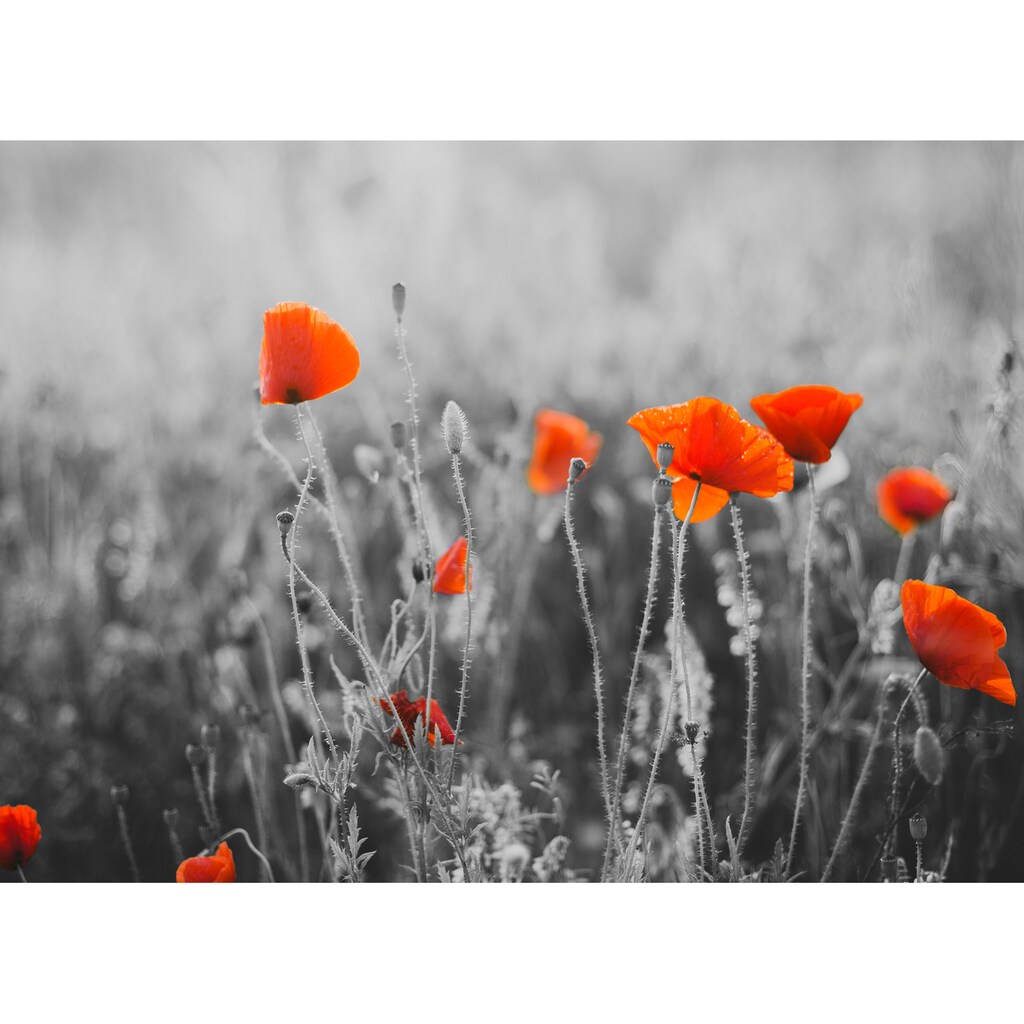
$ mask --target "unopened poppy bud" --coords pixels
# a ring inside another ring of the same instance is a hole
[[[404,313],[406,297],[406,289],[403,283],[399,282],[393,285],[392,292],[392,302],[394,311],[397,317],[401,318]]]
[[[579,457],[575,457],[570,461],[568,480],[570,484],[575,483],[585,471],[587,467],[585,460]]]
[[[162,813],[165,824],[169,829],[176,829],[179,822],[179,812],[177,808],[171,808],[169,809],[164,809]]]
[[[667,476],[661,475],[655,479],[652,488],[652,498],[654,505],[658,508],[663,508],[671,501],[672,493],[672,482]]]
[[[932,729],[926,726],[921,726],[916,732],[914,741],[913,754],[915,764],[922,777],[931,785],[937,785],[943,775],[944,761],[944,753],[938,737]]]
[[[465,415],[458,404],[450,400],[445,407],[442,418],[442,436],[450,454],[455,455],[460,453],[464,445],[468,429],[468,425]]]
[[[313,593],[308,590],[302,590],[296,594],[296,605],[298,610],[301,615],[308,615],[313,605]]]
[[[692,745],[696,743],[700,733],[700,726],[698,722],[694,721],[687,721],[684,725],[684,733],[688,742]]]
[[[880,862],[882,878],[884,882],[896,882],[898,877],[898,866],[896,858],[890,855],[882,857]]]
[[[119,784],[111,786],[110,794],[112,802],[118,806],[123,806],[127,804],[129,797],[129,789],[127,785]]]
[[[221,737],[220,729],[218,725],[214,724],[205,724],[201,730],[201,738],[203,746],[209,751],[214,750],[219,746]]]
[[[206,759],[206,751],[202,746],[193,744],[187,744],[185,750],[186,759],[191,766],[198,767],[202,765]]]
[[[394,448],[398,451],[404,450],[407,442],[407,424],[403,421],[394,421],[390,427],[390,432],[391,442]]]
[[[916,842],[920,843],[926,838],[927,832],[927,820],[922,814],[916,813],[911,818],[909,824],[912,837]]]
[[[295,520],[294,514],[290,510],[285,510],[278,513],[276,517],[282,537],[286,537],[289,533],[291,528]]]
[[[660,443],[657,447],[656,461],[661,471],[665,472],[671,464],[674,454],[674,446],[668,443]]]

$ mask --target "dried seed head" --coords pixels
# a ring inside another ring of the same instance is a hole
[[[390,436],[393,447],[398,451],[404,451],[407,441],[407,424],[403,421],[394,421],[390,427]]]
[[[880,863],[882,879],[886,882],[896,882],[898,877],[898,866],[896,858],[890,855],[882,856]]]
[[[585,460],[579,457],[574,457],[570,462],[568,478],[568,483],[571,484],[575,483],[587,469],[587,464]]]
[[[931,785],[937,785],[941,779],[944,767],[944,751],[937,735],[932,729],[926,726],[917,729],[914,740],[913,755],[916,766],[922,777]]]
[[[215,724],[205,724],[201,730],[201,742],[208,752],[216,750],[220,743],[221,735],[219,726]]]
[[[287,537],[295,520],[294,514],[289,510],[285,510],[278,513],[276,517],[282,537]]]
[[[186,759],[191,766],[198,767],[202,765],[206,759],[206,751],[202,745],[187,744],[185,750]]]
[[[927,832],[927,820],[922,814],[916,813],[911,818],[909,824],[912,837],[916,842],[920,843],[926,838]]]
[[[468,425],[465,415],[458,404],[450,400],[445,407],[442,418],[442,435],[446,446],[450,454],[455,455],[461,453],[468,431]]]
[[[179,812],[177,808],[164,809],[162,813],[166,827],[170,829],[176,829],[179,821]]]
[[[700,726],[698,722],[694,721],[687,721],[684,725],[684,733],[688,742],[692,745],[696,743],[700,733]]]
[[[672,482],[666,475],[660,475],[655,480],[652,486],[652,499],[655,506],[660,509],[668,505],[672,497]]]
[[[129,789],[127,785],[121,784],[111,785],[110,795],[112,802],[117,806],[125,806],[129,798]]]
[[[396,317],[401,318],[404,313],[406,297],[406,289],[403,283],[399,282],[393,285],[392,292],[392,301],[393,307]]]
[[[665,472],[671,464],[674,454],[674,446],[668,443],[660,443],[657,447],[657,452],[656,461],[661,471]]]

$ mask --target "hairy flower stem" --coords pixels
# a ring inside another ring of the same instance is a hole
[[[459,454],[452,451],[451,460],[453,477],[463,516],[467,544],[466,553],[466,630],[462,661],[457,719],[454,731],[454,744],[447,778],[446,791],[450,796],[458,755],[458,747],[463,721],[467,693],[472,631],[472,596],[471,579],[473,544],[473,527],[460,466]],[[427,728],[429,736],[429,719],[430,703],[428,698],[427,711]]]
[[[249,848],[257,857],[260,861],[263,868],[267,875],[270,882],[275,882],[275,880],[271,866],[266,857],[252,841],[247,831],[242,828],[235,828],[220,836],[210,843],[208,850],[212,851],[218,848],[221,843],[225,842],[230,838],[236,835],[241,835],[244,839]]]
[[[801,740],[799,758],[799,780],[785,871],[785,876],[789,876],[792,869],[801,812],[806,791],[809,762],[810,716],[809,689],[812,655],[811,620],[810,610],[811,604],[812,571],[815,529],[818,510],[813,465],[808,464],[809,502],[808,532],[805,553],[803,587],[801,682]]]
[[[916,880],[920,882],[924,880],[923,858],[923,844],[921,840],[916,840]]]
[[[583,561],[575,535],[571,512],[572,499],[576,482],[568,481],[566,488],[563,520],[577,578],[577,587],[592,655],[597,725],[597,740],[601,790],[609,829],[613,828],[612,809],[609,788],[607,756],[604,732],[604,710],[602,674],[597,636],[586,590]]]
[[[208,752],[207,767],[207,797],[211,818],[212,828],[216,831],[220,831],[220,824],[216,806],[216,788],[217,772],[216,768],[217,752],[211,748]]]
[[[709,873],[713,871],[715,860],[715,852],[717,844],[714,826],[714,821],[708,796],[704,777],[702,760],[697,755],[695,742],[690,747],[694,765],[694,787],[696,800],[695,805],[698,817],[699,834],[703,835],[704,828],[706,824],[708,860],[707,868]],[[701,860],[702,876],[703,881],[704,861],[702,852]],[[703,851],[703,842],[701,846]]]
[[[168,821],[167,826],[168,837],[172,852],[175,859],[175,866],[179,865],[185,858],[178,834],[176,829],[172,823]]]
[[[264,819],[263,808],[254,760],[254,737],[251,733],[245,736],[243,751],[243,763],[254,814],[258,843],[261,849],[268,850],[268,839]]]
[[[652,530],[651,555],[647,591],[640,633],[634,655],[618,751],[615,778],[612,794],[612,805],[611,824],[608,830],[601,880],[607,881],[613,844],[621,849],[622,844],[619,832],[619,817],[627,747],[634,695],[655,601],[662,520],[661,506],[655,506]]]
[[[753,763],[756,726],[756,697],[757,671],[750,610],[750,578],[749,563],[742,536],[742,524],[738,506],[734,498],[730,496],[730,508],[742,589],[742,600],[744,616],[744,633],[747,673],[747,703],[743,811],[736,843],[737,857],[741,855],[748,833],[748,826],[753,799],[754,779]]]
[[[208,804],[206,792],[198,766],[192,765],[191,771],[195,793],[199,804],[205,827],[215,832],[213,816]]]
[[[680,659],[678,655],[681,646],[683,609],[682,586],[683,565],[685,557],[686,535],[701,489],[701,483],[698,479],[686,516],[681,524],[676,523],[673,532],[673,640],[670,661],[670,685],[664,713],[657,737],[644,796],[633,834],[623,857],[628,866],[631,862],[641,837],[662,754],[671,726],[675,705],[678,662],[683,661],[682,673],[687,704],[688,721],[692,715],[692,711],[687,668],[685,664],[685,655]]]
[[[141,881],[141,878],[128,827],[127,816],[124,807],[118,804],[116,808],[121,838],[129,863],[133,880],[136,884]]]
[[[916,691],[921,681],[927,673],[927,669],[923,667],[908,689],[907,694],[898,711],[893,723],[893,742],[892,785],[889,800],[889,823],[886,829],[884,848],[889,851],[893,848],[899,817],[899,788],[902,775],[903,763],[901,744],[901,728],[906,709],[913,700],[916,704]]]

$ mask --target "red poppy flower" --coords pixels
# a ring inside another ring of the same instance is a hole
[[[177,870],[176,879],[177,883],[190,883],[194,882],[215,883],[236,882],[236,876],[233,855],[226,842],[222,842],[213,856],[200,856],[187,859],[180,864]]]
[[[405,730],[404,735],[402,727],[396,727],[391,736],[391,743],[401,747],[406,747],[406,734],[412,741],[416,719],[426,717],[427,702],[425,697],[421,697],[414,702],[409,702],[407,689],[390,695],[390,701],[376,701],[386,714],[391,717],[396,713]],[[431,700],[429,729],[427,735],[428,741],[433,748],[438,734],[442,745],[454,744],[454,732],[437,700]],[[394,713],[390,705],[394,704]]]
[[[0,808],[0,868],[11,871],[28,862],[34,854],[41,838],[41,829],[37,820],[37,813],[32,807],[25,805],[5,805]]]
[[[261,399],[262,404],[295,404],[316,399],[346,386],[357,376],[360,365],[359,353],[350,335],[338,324],[321,311],[303,303],[281,303],[264,314],[264,332],[259,363]]]
[[[465,593],[467,588],[467,564],[468,544],[465,536],[461,536],[441,555],[436,564],[433,582],[433,591],[442,594],[456,594]],[[472,591],[472,567],[468,567],[468,587]]]
[[[894,469],[879,482],[877,490],[878,508],[881,518],[901,534],[906,534],[921,523],[940,514],[954,496],[939,477],[924,469],[911,467]]]
[[[549,409],[541,409],[535,417],[535,438],[532,459],[527,471],[527,478],[530,488],[540,494],[552,494],[564,491],[567,485],[570,461],[576,457],[581,458],[590,466],[596,458],[602,443],[601,435],[590,430],[586,422],[573,415]]]
[[[1015,705],[1016,697],[1007,666],[996,652],[1008,642],[1005,627],[995,615],[959,596],[951,589],[908,579],[900,589],[904,623],[912,646],[922,665],[944,684],[957,688],[977,690],[1009,705]]]
[[[765,430],[742,419],[735,408],[716,399],[702,396],[682,404],[645,409],[633,415],[626,423],[637,430],[656,464],[658,444],[673,444],[673,460],[666,472],[673,480],[673,500],[677,518],[685,519],[698,479],[701,487],[691,521],[700,522],[711,518],[726,505],[732,492],[743,492],[766,498],[793,488],[794,463],[781,444]]]
[[[831,457],[831,451],[851,416],[864,403],[860,394],[845,394],[830,386],[818,385],[794,386],[778,393],[766,393],[751,399],[751,405],[773,436],[780,441],[789,455],[795,460],[816,464],[827,462]]]

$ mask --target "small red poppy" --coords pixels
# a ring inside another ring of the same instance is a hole
[[[1008,705],[1015,705],[1016,697],[1007,666],[996,652],[1008,642],[1005,627],[995,615],[956,594],[952,589],[908,579],[900,589],[904,623],[912,646],[922,665],[944,684],[957,688],[978,690]]]
[[[923,522],[940,514],[954,496],[942,480],[927,470],[915,467],[895,468],[879,482],[877,490],[878,510],[881,518],[901,534],[906,534]]]
[[[795,460],[816,464],[827,462],[831,457],[831,451],[851,416],[863,404],[863,396],[854,393],[845,394],[832,387],[823,385],[805,385],[792,387],[778,393],[767,393],[752,398],[750,404],[774,437],[780,441],[789,455]]]
[[[780,443],[765,430],[742,419],[735,408],[716,399],[702,396],[678,405],[648,408],[635,414],[626,422],[638,431],[656,464],[658,444],[667,443],[673,445],[673,459],[666,472],[673,480],[673,499],[676,517],[683,519],[688,511],[698,480],[702,485],[691,521],[700,522],[711,518],[727,504],[731,493],[743,492],[766,498],[793,488],[794,463]]]
[[[25,805],[5,805],[0,808],[0,868],[11,871],[28,862],[34,854],[41,838],[41,829],[37,820],[37,813],[32,807]]]
[[[443,594],[456,594],[465,593],[467,588],[467,565],[468,543],[465,536],[461,536],[441,555],[436,564],[433,582],[433,592]],[[468,588],[472,591],[472,567],[468,568]]]
[[[407,689],[390,695],[390,701],[376,701],[382,709],[390,718],[396,713],[403,727],[396,727],[391,736],[391,743],[401,747],[406,747],[406,734],[412,741],[416,720],[420,718],[426,719],[427,700],[423,696],[413,702],[409,702]],[[431,700],[429,729],[426,736],[432,748],[438,735],[442,745],[454,744],[454,732],[437,700]]]
[[[259,363],[261,404],[296,404],[317,399],[346,386],[354,380],[360,368],[359,353],[350,335],[338,324],[321,311],[303,303],[282,303],[264,313],[264,331]]]
[[[600,434],[590,431],[588,424],[579,418],[570,414],[549,409],[541,409],[535,417],[535,438],[532,459],[527,471],[527,480],[531,489],[540,494],[554,494],[564,491],[567,485],[570,462],[575,457],[583,458],[588,467],[593,464],[601,447],[602,439]]]
[[[178,883],[200,882],[205,883],[224,883],[236,881],[235,867],[232,852],[226,842],[222,842],[213,856],[200,856],[187,859],[180,864],[177,870],[176,879]]]

